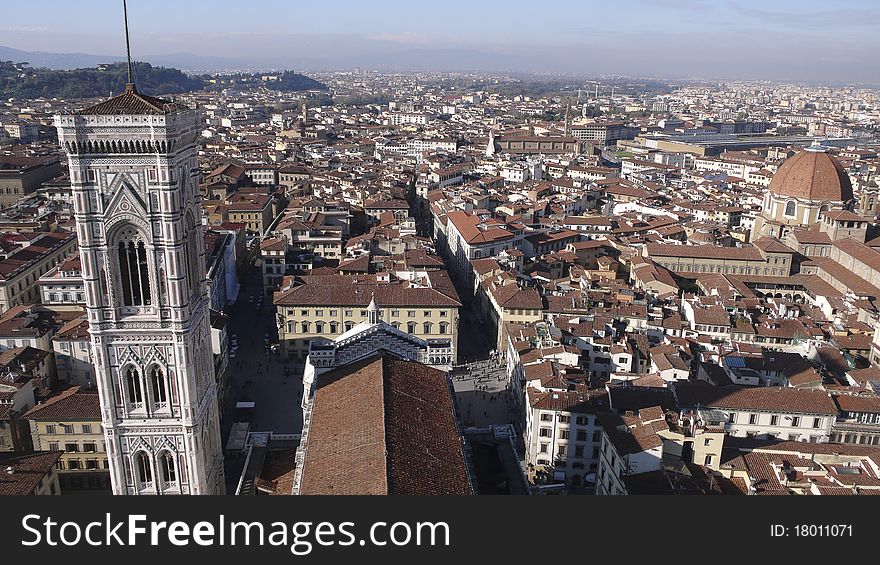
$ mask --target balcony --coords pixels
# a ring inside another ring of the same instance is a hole
[[[875,433],[880,433],[880,423],[864,423],[852,420],[837,420],[832,427],[832,432],[850,432]]]

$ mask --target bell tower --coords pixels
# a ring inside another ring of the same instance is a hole
[[[223,494],[225,489],[204,260],[204,241],[198,183],[197,142],[202,127],[199,112],[184,105],[144,95],[129,81],[123,93],[75,113],[55,117],[59,140],[68,157],[93,359],[95,363],[105,439],[114,494]]]

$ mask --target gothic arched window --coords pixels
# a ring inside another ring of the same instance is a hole
[[[101,268],[99,282],[101,296],[109,296],[106,270],[102,269]],[[102,299],[99,303],[103,304]]]
[[[127,306],[136,306],[149,305],[152,301],[149,274],[149,264],[145,242],[134,229],[126,229],[121,232],[117,245],[117,257],[123,304]]]
[[[166,380],[162,369],[158,367],[154,367],[150,373],[150,386],[153,402],[157,404],[162,403],[167,403],[168,400],[167,395]]]
[[[796,205],[795,201],[792,200],[787,202],[785,207],[784,214],[787,216],[795,216],[796,209]]]
[[[133,367],[129,367],[125,373],[125,384],[129,402],[133,404],[139,404],[143,402],[143,395],[141,387],[140,376],[138,373]]]
[[[163,483],[168,484],[176,481],[176,472],[174,458],[173,454],[168,451],[163,451],[159,457],[159,467]]]
[[[158,281],[159,285],[159,305],[167,304],[168,300],[168,295],[166,279],[165,272],[164,268],[160,268],[159,271]]]
[[[142,487],[150,485],[153,479],[152,474],[152,466],[148,455],[144,451],[139,451],[135,456],[135,465],[138,481]]]
[[[196,226],[191,212],[187,212],[185,222],[186,235],[185,238],[185,254],[186,266],[191,293],[196,291],[202,278],[199,265],[199,232]]]

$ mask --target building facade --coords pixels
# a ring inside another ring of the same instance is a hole
[[[447,294],[438,289],[412,285],[405,281],[380,282],[352,275],[321,275],[317,276],[288,277],[274,296],[279,336],[282,348],[288,358],[305,359],[308,354],[310,341],[318,338],[335,339],[369,318],[368,306],[373,298],[379,304],[380,318],[396,329],[422,339],[449,339],[456,355],[460,304],[452,289],[446,289]]]
[[[38,235],[24,246],[0,261],[0,314],[17,305],[39,303],[41,286],[36,283],[39,279],[76,252],[76,237],[70,232],[47,232]]]
[[[204,265],[204,240],[199,203],[197,141],[201,127],[199,114],[186,106],[139,94],[133,84],[127,85],[124,93],[73,114],[56,116],[60,144],[68,155],[90,333],[111,480],[114,494],[220,494],[225,491]]]
[[[72,490],[110,490],[110,473],[102,430],[99,398],[95,391],[82,391],[77,387],[72,387],[62,393],[32,408],[25,416],[29,423],[32,442],[36,451],[64,451],[56,465],[61,488],[66,492]]]

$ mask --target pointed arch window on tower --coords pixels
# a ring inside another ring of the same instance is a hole
[[[159,458],[159,467],[162,481],[165,487],[173,486],[176,482],[177,479],[174,458],[173,454],[168,451],[163,451]]]
[[[140,376],[135,368],[130,367],[126,369],[125,378],[125,384],[128,397],[129,406],[130,410],[135,410],[140,409],[143,405],[143,393],[141,385]]]
[[[202,277],[199,272],[199,232],[195,224],[193,216],[191,212],[187,212],[186,217],[185,259],[190,288],[190,293],[195,293],[198,289]]]
[[[164,409],[168,407],[168,399],[166,379],[163,370],[159,367],[153,367],[150,373],[150,386],[154,408],[158,410]]]
[[[126,230],[117,245],[117,255],[123,303],[126,306],[137,306],[150,305],[152,301],[149,274],[149,268],[146,245],[134,232]]]
[[[135,456],[135,467],[138,481],[140,488],[152,488],[153,476],[151,463],[148,455],[144,451],[139,451]]]

